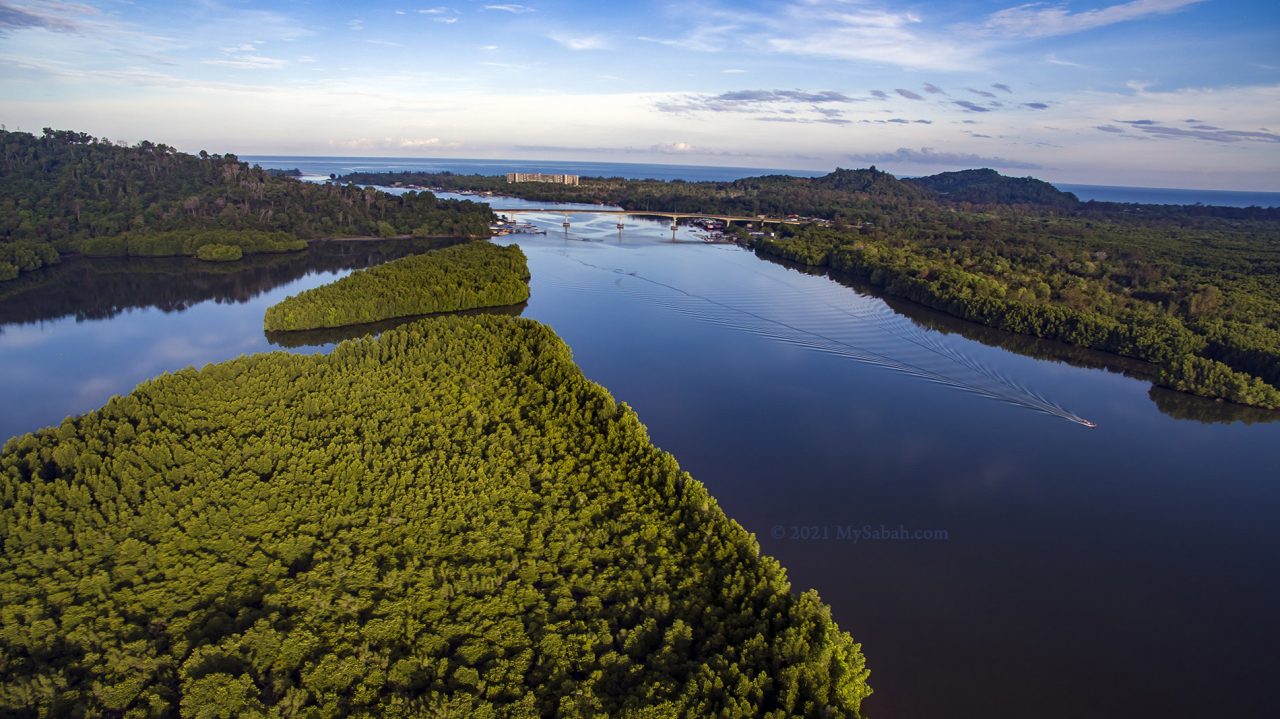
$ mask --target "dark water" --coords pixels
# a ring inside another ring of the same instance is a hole
[[[613,216],[576,217],[567,237],[555,215],[535,218],[550,234],[516,238],[530,259],[533,293],[522,315],[549,323],[569,344],[587,375],[636,408],[658,445],[671,452],[787,569],[796,589],[816,588],[868,654],[875,694],[865,707],[871,717],[1263,717],[1273,711],[1280,544],[1280,417],[1151,389],[1148,367],[1051,343],[995,333],[896,301],[888,303],[828,278],[764,260],[736,246],[705,245],[684,228],[675,244],[660,223],[628,219],[620,237]],[[55,422],[68,412],[85,412],[158,372],[288,345],[317,352],[339,337],[292,337],[273,344],[260,329],[263,310],[280,298],[392,253],[363,244],[349,252],[318,253],[314,272],[303,258],[251,267],[242,279],[189,264],[102,268],[72,264],[35,274],[25,292],[0,294],[0,388],[5,436]],[[916,539],[886,538],[904,530]]]
[[[819,171],[763,168],[717,167],[659,164],[478,159],[263,156],[245,156],[240,159],[269,168],[298,169],[311,178],[327,178],[331,173],[420,171],[465,174],[502,175],[508,172],[542,172],[601,177],[697,181],[726,181],[771,174],[784,174],[802,177],[814,177],[827,174],[830,170]],[[1057,188],[1076,194],[1081,200],[1152,204],[1200,204],[1239,207],[1280,207],[1280,192],[1256,192],[1112,186],[1054,183]]]

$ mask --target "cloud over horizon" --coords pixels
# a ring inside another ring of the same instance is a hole
[[[892,152],[857,153],[845,155],[846,159],[858,162],[866,162],[876,164],[892,164],[896,163],[914,165],[962,167],[973,169],[984,167],[991,167],[1009,169],[1041,169],[1040,165],[1035,163],[967,153],[940,152],[928,147],[916,149],[901,147]]]
[[[271,154],[330,154],[341,145],[353,153],[501,157],[542,146],[591,157],[745,163],[761,167],[827,169],[846,154],[924,163],[1002,161],[1005,167],[1032,165],[1067,181],[1160,185],[1191,183],[1247,188],[1280,187],[1280,78],[1272,39],[1280,34],[1280,22],[1262,0],[1226,4],[1191,0],[958,1],[941,6],[894,0],[780,0],[776,3],[646,0],[623,4],[478,2],[365,7],[213,0],[196,3],[0,0],[0,92],[5,99],[1,121],[13,128],[65,127],[107,136],[163,141],[187,148]],[[1170,38],[1195,37],[1195,52],[1169,53]],[[1142,63],[1159,56],[1158,69]]]

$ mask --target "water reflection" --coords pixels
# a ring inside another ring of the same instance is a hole
[[[58,265],[22,275],[19,279],[0,284],[0,333],[6,325],[40,322],[74,316],[78,321],[108,319],[130,309],[154,307],[166,312],[180,312],[200,302],[244,303],[274,288],[315,272],[334,272],[371,266],[401,257],[457,243],[458,239],[351,241],[317,241],[304,252],[249,256],[238,262],[210,263],[188,258],[68,258]]]
[[[1135,379],[1152,382],[1157,378],[1157,366],[1143,361],[1080,347],[1048,339],[1002,331],[955,317],[910,301],[883,294],[879,289],[839,272],[804,265],[784,259],[756,253],[762,259],[802,274],[824,276],[861,294],[878,298],[898,315],[908,318],[918,327],[947,335],[952,334],[987,345],[1037,359],[1064,363],[1074,367],[1103,370]],[[1212,400],[1166,389],[1153,384],[1148,394],[1160,412],[1174,418],[1209,423],[1242,422],[1248,424],[1280,421],[1280,412]]]
[[[1208,399],[1152,385],[1148,395],[1162,414],[1182,420],[1190,420],[1206,424],[1228,424],[1239,422],[1246,424],[1269,423],[1280,420],[1280,412]]]

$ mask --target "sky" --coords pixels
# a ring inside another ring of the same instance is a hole
[[[82,2],[0,0],[0,120],[9,130],[71,129],[130,143],[145,139],[193,152],[290,155],[542,159],[824,170],[870,166],[907,176],[978,167],[1065,183],[1280,191],[1280,1],[1208,0],[898,2],[894,0],[830,0],[618,2],[566,0],[519,3],[462,0],[440,5],[402,2],[86,0]]]

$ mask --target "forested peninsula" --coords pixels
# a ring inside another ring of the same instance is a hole
[[[672,458],[654,447],[633,411],[581,375],[564,344],[545,326],[517,318],[475,316],[425,319],[371,338],[344,342],[327,355],[265,354],[162,376],[94,412],[9,441],[0,455],[0,712],[7,716],[388,717],[854,717],[869,691],[863,654],[812,591],[793,596],[783,571]]]
[[[167,145],[144,141],[128,147],[84,133],[46,128],[41,135],[0,130],[0,281],[59,261],[63,253],[78,252],[95,256],[201,256],[200,248],[210,244],[202,259],[229,260],[239,253],[273,252],[300,249],[308,239],[349,236],[488,237],[492,213],[483,203],[438,199],[425,191],[397,195],[348,185],[307,183],[242,162],[234,155],[185,154]]]
[[[357,271],[332,283],[291,296],[268,308],[264,318],[264,329],[269,332],[328,328],[443,312],[512,305],[526,301],[529,296],[529,272],[525,255],[517,245],[500,246],[487,242],[473,242],[403,258],[370,268]]]
[[[740,238],[763,255],[833,270],[897,296],[998,329],[1052,339],[1148,361],[1158,366],[1159,384],[1186,392],[1269,409],[1280,409],[1280,209],[1087,203],[1034,178],[1009,178],[990,170],[969,170],[906,180],[874,169],[839,170],[822,177],[763,176],[728,182],[694,182],[584,178],[578,186],[537,183],[508,184],[502,177],[415,173],[359,174],[342,178],[355,182],[417,184],[445,189],[493,191],[533,200],[602,203],[638,210],[810,217],[813,223],[780,226],[774,238],[737,229]]]

